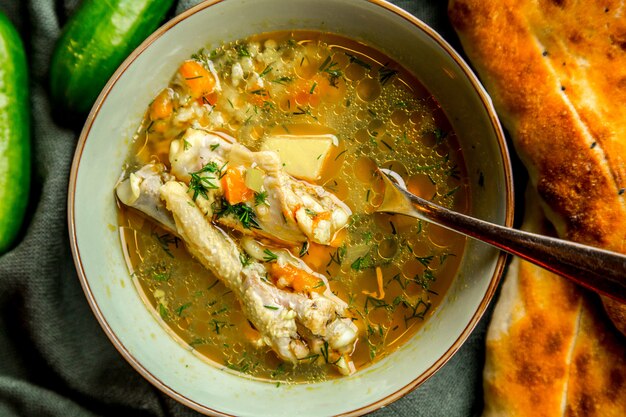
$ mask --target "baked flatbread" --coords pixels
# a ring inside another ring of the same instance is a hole
[[[626,6],[619,0],[450,0],[449,15],[466,52],[490,94],[505,126],[509,130],[519,155],[528,169],[532,183],[538,191],[546,214],[555,227],[560,237],[620,252],[626,252]],[[626,306],[604,299],[608,311],[617,327],[626,335]]]
[[[626,416],[626,345],[621,334],[611,326],[598,300],[564,279],[515,257],[509,268],[488,330],[486,360],[483,377],[485,396],[484,417],[497,416],[586,416]],[[527,198],[527,209],[524,229],[546,234],[545,222],[536,198]]]

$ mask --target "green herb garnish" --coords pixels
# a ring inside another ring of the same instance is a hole
[[[431,256],[420,257],[416,256],[415,259],[423,265],[423,266],[428,267],[432,260],[433,260],[434,256],[430,255]]]
[[[207,173],[215,173],[219,172],[219,168],[215,162],[210,162],[198,171],[190,173],[191,179],[189,183],[189,189],[193,191],[192,201],[195,201],[199,195],[208,200],[208,196],[207,192],[211,189],[217,189],[218,187],[215,183],[211,182],[216,179],[214,176],[208,176],[201,175]]]
[[[159,302],[158,307],[159,314],[163,320],[167,320],[169,318],[169,314],[167,308],[161,302],[160,304]]]
[[[307,254],[308,252],[309,246],[310,244],[308,240],[304,242],[303,242],[302,246],[299,252],[299,257],[301,257]]]
[[[263,258],[265,262],[273,262],[277,260],[278,258],[278,256],[270,250],[266,248],[264,251],[265,256]]]
[[[258,206],[262,204],[269,206],[269,204],[267,200],[268,196],[268,195],[267,191],[264,191],[260,192],[255,192],[254,195],[255,206]]]
[[[152,235],[158,242],[160,246],[163,250],[169,257],[174,258],[174,256],[171,252],[169,245],[172,244],[178,249],[178,243],[180,240],[179,238],[169,233],[165,233],[161,235],[153,231]]]
[[[284,85],[285,84],[292,81],[292,78],[287,76],[283,76],[283,77],[278,78],[271,81],[271,82]]]
[[[337,68],[338,64],[337,62],[332,61],[330,54],[323,62],[320,66],[318,71],[323,72],[329,74],[329,82],[332,87],[337,87],[337,80],[343,76],[343,72]]]
[[[386,85],[392,78],[398,74],[398,71],[387,67],[388,63],[379,69],[379,79],[382,85]]]
[[[239,57],[251,57],[251,55],[246,46],[247,45],[240,44],[235,46],[235,50],[237,51]]]
[[[330,259],[326,266],[328,266],[334,262],[338,265],[341,265],[345,257],[347,250],[345,244],[341,246],[335,251],[335,252],[330,255]]]
[[[369,253],[365,255],[360,257],[359,257],[351,264],[351,268],[356,271],[361,271],[366,269],[375,267],[376,266],[374,261]]]
[[[260,78],[264,77],[266,75],[270,72],[271,72],[273,68],[272,68],[271,64],[267,66],[266,67],[259,75]]]
[[[183,311],[190,307],[192,305],[191,302],[189,302],[180,306],[175,310],[176,314],[180,317],[182,315]]]
[[[256,214],[252,208],[243,203],[239,203],[232,205],[228,203],[225,199],[221,199],[219,208],[215,212],[216,217],[218,218],[230,215],[236,217],[245,229],[255,228],[259,229],[260,227],[256,219]]]
[[[371,69],[371,65],[362,60],[356,56],[348,53],[345,54],[349,57],[351,63],[354,63],[367,69]]]
[[[239,256],[240,261],[243,267],[245,267],[251,264],[252,261],[250,256],[247,253],[241,252]]]

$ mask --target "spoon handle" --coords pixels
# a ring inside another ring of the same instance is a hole
[[[452,211],[400,189],[413,204],[414,213],[401,213],[416,217],[425,218],[441,226],[461,233],[467,236],[489,244],[511,254],[515,255],[555,273],[570,279],[583,286],[626,304],[626,256],[613,252],[560,239],[544,236],[498,225]]]

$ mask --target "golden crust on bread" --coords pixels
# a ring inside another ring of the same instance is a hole
[[[610,326],[596,298],[591,297],[566,280],[524,261],[515,258],[509,268],[488,330],[486,361],[483,378],[485,398],[484,416],[606,416],[626,416],[626,347],[622,336]],[[542,214],[535,198],[529,197],[524,229],[545,234]]]
[[[528,168],[541,197],[550,209],[549,217],[563,237],[621,252],[626,251],[626,196],[622,190],[626,187],[626,65],[626,19],[617,17],[619,1],[527,0],[451,0],[449,12],[450,18],[458,33],[464,48],[492,97],[505,125],[512,135],[517,149]]]
[[[626,253],[626,73],[626,6],[618,0],[450,0],[449,15],[467,54],[493,99],[494,103],[541,198],[546,213],[561,237],[619,252]],[[626,306],[609,300],[604,300],[611,317],[618,328],[626,335]]]

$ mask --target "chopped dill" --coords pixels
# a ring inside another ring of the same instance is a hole
[[[266,248],[263,252],[264,252],[265,256],[263,258],[265,262],[273,262],[277,260],[278,258],[278,256],[270,250]]]
[[[262,204],[269,206],[269,202],[267,201],[268,195],[267,191],[263,191],[261,192],[255,192],[254,195],[255,206],[258,206]]]
[[[362,60],[356,56],[348,53],[345,54],[348,56],[351,63],[354,63],[360,66],[369,70],[371,69],[371,65],[368,63]]]
[[[184,311],[192,305],[191,302],[189,302],[180,306],[175,310],[176,314],[180,317]]]
[[[365,302],[364,307],[364,311],[366,314],[369,313],[370,309],[375,310],[380,308],[384,308],[388,310],[394,309],[393,308],[393,306],[389,304],[385,301],[384,300],[375,298],[369,295],[368,295]]]
[[[154,231],[153,230],[152,235],[158,242],[160,246],[163,250],[169,257],[174,258],[174,256],[171,252],[169,245],[173,244],[178,249],[178,243],[180,240],[179,238],[169,233],[165,233],[161,235]]]
[[[240,44],[238,45],[236,45],[235,48],[239,57],[251,57],[251,55],[249,51],[246,46],[247,45]]]
[[[216,189],[219,187],[212,181],[216,178],[213,176],[205,176],[200,174],[209,173],[215,173],[219,172],[219,168],[215,162],[208,162],[203,168],[198,171],[190,173],[191,179],[189,183],[189,189],[193,191],[192,201],[195,201],[199,195],[203,197],[208,200],[208,196],[207,192],[211,189]]]
[[[381,138],[381,143],[390,150],[393,151],[393,148],[386,142],[382,139]]]
[[[310,244],[308,240],[304,241],[306,242],[303,242],[302,246],[299,252],[299,257],[302,257],[308,253],[308,251]]]
[[[219,218],[230,215],[236,217],[245,229],[255,228],[258,229],[260,228],[256,218],[256,214],[253,209],[244,203],[230,204],[224,199],[220,199],[218,208],[215,213],[216,217]]]
[[[246,253],[245,252],[241,252],[239,256],[240,261],[242,266],[245,267],[251,264],[252,260],[250,256]]]
[[[398,71],[393,69],[389,68],[388,63],[379,69],[379,79],[381,83],[383,86],[387,84],[392,78],[398,74]]]
[[[217,278],[208,288],[207,286],[207,290],[211,290],[214,287],[219,283],[219,281]]]
[[[336,161],[345,153],[347,152],[347,149],[345,149],[337,155],[334,159]]]
[[[214,319],[213,320],[212,318],[211,323],[213,326],[213,330],[216,334],[220,334],[221,329],[229,325],[227,322]]]
[[[338,64],[339,63],[332,61],[330,54],[323,62],[320,66],[318,70],[320,72],[327,73],[329,76],[329,82],[332,87],[337,87],[337,83],[339,78],[343,77],[343,72],[337,68]]]
[[[282,76],[284,77],[280,77],[273,80],[271,82],[284,85],[285,84],[292,81],[292,78],[287,76]]]
[[[152,277],[155,281],[164,282],[169,280],[172,274],[171,271],[169,271],[165,265],[161,264],[162,265],[157,265],[152,268],[151,275]]]
[[[393,222],[394,221],[389,221],[391,229],[392,235],[397,235],[397,231]]]
[[[368,253],[365,255],[357,258],[351,265],[351,269],[355,270],[356,271],[360,271],[371,268],[375,267],[375,263],[370,254]]]
[[[460,186],[457,186],[455,187],[443,195],[444,198],[447,197],[453,196],[460,188]]]
[[[337,264],[337,265],[341,265],[345,257],[347,250],[346,246],[344,245],[340,246],[335,252],[330,254],[330,259],[326,266],[330,266],[333,262]]]
[[[327,341],[324,341],[324,343],[320,351],[325,361],[325,363],[329,363],[329,346]]]
[[[273,68],[270,63],[269,65],[267,65],[265,69],[259,74],[260,79],[261,78],[268,74],[268,73],[272,71]]]
[[[428,267],[432,261],[434,257],[433,255],[429,255],[429,256],[422,257],[416,256],[415,259],[423,265],[423,266]]]
[[[436,145],[438,145],[442,143],[448,136],[448,132],[443,130],[439,128],[437,128],[433,130],[433,133],[435,137],[436,141]]]
[[[159,314],[163,320],[165,320],[169,319],[169,314],[167,309],[163,303],[159,303],[158,306],[158,310]]]

